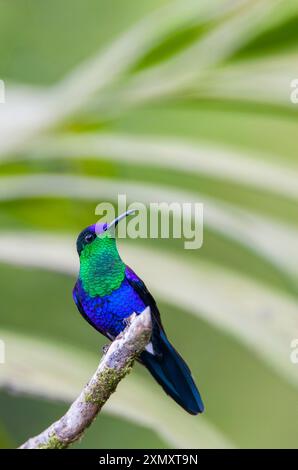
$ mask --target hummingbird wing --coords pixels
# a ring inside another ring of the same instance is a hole
[[[162,325],[159,310],[153,297],[146,287],[144,283],[134,272],[131,268],[127,267],[125,272],[126,278],[129,283],[135,290],[146,305],[150,307],[152,319],[152,334],[151,339],[152,351],[147,349],[141,353],[139,360],[149,371],[155,379],[162,387],[168,395],[169,395],[183,408],[191,414],[195,414],[203,412],[204,406],[199,392],[192,377],[190,370],[185,362],[169,341]]]
[[[147,288],[145,284],[129,266],[126,266],[125,276],[130,285],[132,286],[144,303],[145,305],[150,307],[151,313],[153,319],[153,323],[157,323],[159,327],[164,331],[163,325],[162,325],[160,313],[157,306],[156,302],[154,298]]]
[[[153,349],[152,353],[159,355],[160,351],[159,345],[160,345],[159,339],[160,335],[160,331],[164,332],[164,330],[161,319],[160,313],[154,298],[147,288],[145,284],[130,267],[126,266],[125,276],[127,280],[144,303],[145,305],[150,307],[152,322],[152,331],[151,342]]]

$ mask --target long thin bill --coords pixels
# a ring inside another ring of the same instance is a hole
[[[129,215],[135,214],[136,212],[136,210],[135,209],[131,209],[122,214],[116,218],[108,224],[106,230],[108,230],[113,227],[116,227],[120,221]]]

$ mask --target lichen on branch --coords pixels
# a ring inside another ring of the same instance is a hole
[[[111,344],[108,350],[101,360],[96,371],[78,397],[71,405],[66,414],[50,426],[40,434],[31,438],[18,448],[22,449],[61,449],[67,447],[81,438],[85,431],[91,424],[112,393],[116,390],[118,384],[130,371],[133,365],[134,361],[147,345],[150,340],[151,334],[151,319],[150,308],[148,307],[139,315],[134,314],[129,318],[125,329]]]

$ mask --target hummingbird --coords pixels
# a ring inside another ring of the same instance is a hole
[[[143,281],[132,269],[123,262],[118,252],[115,234],[115,230],[119,222],[134,211],[127,211],[109,223],[90,225],[79,234],[76,245],[80,261],[79,275],[73,290],[73,298],[80,313],[96,330],[112,341],[126,328],[126,319],[134,313],[138,315],[143,312],[146,307],[150,307],[152,330],[150,341],[138,358],[139,362],[146,367],[157,382],[172,399],[189,413],[195,415],[204,411],[204,406],[199,392],[192,377],[189,367],[167,338],[156,302]]]

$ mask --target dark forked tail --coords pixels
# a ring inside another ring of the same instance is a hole
[[[191,414],[195,415],[204,411],[204,406],[199,392],[195,384],[188,366],[171,344],[162,330],[159,330],[158,341],[159,354],[154,356],[145,350],[140,357],[141,361],[160,385],[162,386],[166,393],[172,397],[181,407]]]

